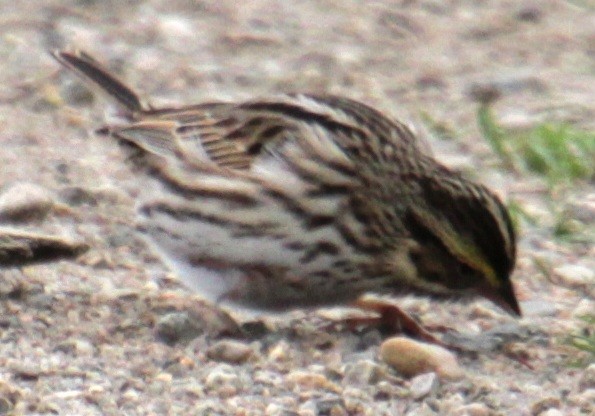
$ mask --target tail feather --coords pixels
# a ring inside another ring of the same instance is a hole
[[[141,113],[150,110],[150,106],[145,101],[140,98],[136,92],[116,77],[93,58],[84,52],[76,50],[72,51],[55,50],[50,53],[60,64],[76,73],[85,80],[90,82],[98,87],[105,93],[114,99],[132,113]]]

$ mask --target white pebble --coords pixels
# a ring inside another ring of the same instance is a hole
[[[538,415],[540,416],[564,416],[564,415],[560,410],[553,408],[549,409],[548,409],[543,412]]]
[[[595,363],[588,366],[583,372],[580,378],[579,385],[581,391],[589,389],[595,389]]]
[[[595,272],[591,269],[587,267],[579,265],[572,265],[568,264],[570,265],[565,265],[554,268],[554,272],[568,284],[582,284],[593,283],[595,276]]]
[[[184,16],[178,15],[161,15],[158,21],[159,22],[158,26],[162,33],[170,37],[191,39],[196,33],[193,27],[192,21]]]
[[[290,347],[288,343],[284,341],[281,341],[273,347],[272,347],[268,354],[268,360],[276,362],[282,362],[287,361],[290,357]]]
[[[265,416],[284,416],[289,414],[289,411],[285,408],[277,404],[273,403],[271,403],[266,407],[265,412]]]
[[[580,318],[585,316],[592,315],[595,310],[595,301],[586,298],[580,300],[576,305],[576,306],[572,312],[572,317],[581,319]]]
[[[556,306],[551,302],[541,299],[535,299],[527,301],[521,302],[521,306],[523,314],[523,316],[555,316],[557,312]]]
[[[19,221],[40,220],[47,216],[54,205],[54,201],[52,195],[44,188],[35,184],[23,182],[14,184],[0,193],[0,220]]]
[[[411,379],[410,390],[412,398],[416,400],[420,399],[435,391],[439,384],[438,378],[435,372],[431,372],[416,376]]]

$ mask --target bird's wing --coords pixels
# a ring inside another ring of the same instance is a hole
[[[124,125],[106,127],[104,131],[153,155],[190,161],[211,163],[219,167],[235,170],[249,170],[259,160],[278,154],[289,146],[294,146],[302,157],[336,165],[352,166],[350,151],[358,151],[360,142],[371,134],[355,120],[325,103],[304,95],[280,95],[237,104],[227,103],[208,103],[191,106],[144,111],[138,114],[133,121]]]

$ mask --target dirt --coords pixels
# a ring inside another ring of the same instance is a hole
[[[595,249],[591,243],[556,239],[553,232],[557,211],[564,209],[588,219],[595,215],[595,193],[592,184],[580,183],[553,202],[540,178],[506,172],[480,135],[476,120],[478,105],[473,91],[479,87],[496,89],[501,96],[492,108],[500,121],[508,126],[523,127],[545,120],[570,123],[584,129],[595,129],[595,9],[592,1],[403,0],[367,1],[138,1],[50,0],[43,2],[0,2],[0,140],[0,192],[16,183],[32,183],[45,189],[54,201],[45,216],[7,224],[19,230],[83,241],[91,249],[79,258],[0,270],[0,413],[82,415],[108,414],[291,415],[582,415],[595,414],[594,368],[575,361],[588,358],[563,341],[570,335],[594,330],[578,317],[595,311],[594,289]],[[136,236],[133,229],[135,195],[146,182],[128,167],[116,143],[90,133],[114,113],[107,102],[89,92],[54,62],[47,50],[74,46],[92,53],[158,104],[241,99],[272,93],[294,91],[327,92],[362,100],[394,116],[407,118],[417,124],[438,158],[489,185],[536,216],[537,224],[524,224],[520,234],[518,265],[513,277],[525,316],[518,320],[485,303],[451,304],[423,299],[402,299],[402,305],[430,327],[443,328],[478,351],[457,356],[466,375],[460,380],[406,379],[377,357],[383,334],[373,329],[352,329],[330,325],[322,311],[296,311],[250,323],[234,315],[243,326],[240,331],[223,315],[183,288]],[[447,127],[455,136],[447,141],[430,135],[424,117]]]

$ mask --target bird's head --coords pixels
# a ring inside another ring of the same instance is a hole
[[[469,181],[445,168],[434,175],[425,175],[415,179],[419,187],[415,202],[408,208],[404,224],[416,244],[410,249],[409,258],[416,271],[416,276],[411,283],[421,290],[444,295],[478,295],[488,299],[510,313],[521,316],[521,311],[510,278],[514,268],[516,257],[516,237],[508,212],[498,197],[484,186]]]

